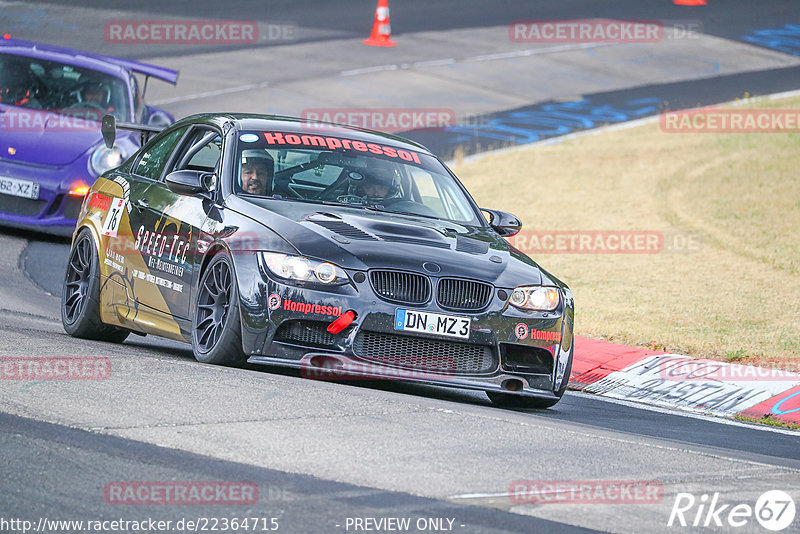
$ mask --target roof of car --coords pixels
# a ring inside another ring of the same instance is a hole
[[[241,113],[206,113],[189,116],[175,123],[193,122],[204,122],[214,124],[221,127],[227,122],[232,123],[239,130],[273,131],[306,135],[345,137],[367,143],[390,143],[391,145],[432,154],[425,146],[405,138],[388,133],[350,126],[326,122],[308,120],[301,118],[276,115]]]
[[[14,39],[0,38],[0,51],[33,57],[38,57],[72,64],[119,76],[128,71],[132,71],[157,78],[173,84],[177,82],[178,72],[174,70],[126,59],[118,58],[46,44]]]

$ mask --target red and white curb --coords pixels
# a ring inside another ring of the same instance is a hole
[[[761,418],[766,415],[784,422],[800,424],[800,374],[781,370],[692,358],[682,355],[626,346],[601,340],[575,337],[575,354],[569,388],[616,399],[640,402],[657,406],[685,410],[697,413],[731,417],[738,415]]]

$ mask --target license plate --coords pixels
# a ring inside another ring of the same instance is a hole
[[[31,181],[23,180],[7,177],[0,177],[0,193],[20,197],[37,200],[39,197],[39,184]]]
[[[471,319],[467,317],[454,316],[420,311],[404,309],[396,309],[394,325],[394,329],[398,330],[431,334],[454,337],[465,339],[469,338]]]

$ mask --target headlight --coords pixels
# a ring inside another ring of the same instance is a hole
[[[557,309],[560,300],[560,292],[557,288],[534,286],[522,286],[514,289],[509,300],[510,304],[518,308],[527,310],[550,311]]]
[[[121,149],[117,146],[115,146],[110,149],[101,144],[93,153],[89,161],[90,169],[94,175],[99,176],[108,170],[118,166],[124,161],[124,155]]]
[[[326,262],[322,262],[299,256],[294,256],[278,253],[262,252],[261,257],[269,272],[278,277],[294,281],[314,283],[326,285],[339,285],[347,283],[349,279],[344,270],[333,264]]]

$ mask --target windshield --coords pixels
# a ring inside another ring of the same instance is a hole
[[[471,203],[458,184],[437,159],[425,154],[380,144],[369,143],[338,137],[271,132],[240,132],[235,173],[234,191],[243,196],[262,196],[325,204],[331,203],[351,207],[417,215],[474,224],[479,224]]]
[[[89,69],[57,62],[4,53],[0,53],[0,103],[28,109],[40,110],[99,121],[106,114],[111,114],[121,121],[130,121],[130,109],[127,87],[123,80],[116,77]]]

